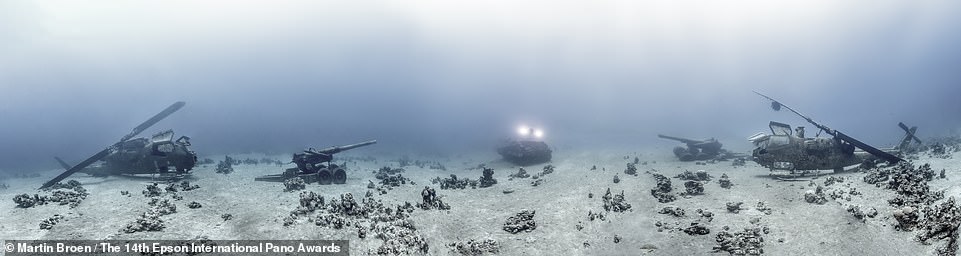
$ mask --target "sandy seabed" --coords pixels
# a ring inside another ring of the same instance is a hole
[[[456,254],[448,244],[473,239],[494,239],[499,245],[499,255],[725,255],[713,251],[716,233],[726,225],[733,231],[765,226],[771,231],[764,235],[763,250],[766,255],[933,255],[942,241],[926,246],[915,240],[915,232],[895,231],[894,208],[886,203],[895,193],[862,181],[863,172],[851,171],[815,178],[814,182],[823,185],[827,177],[842,177],[845,181],[825,187],[826,191],[855,189],[862,194],[835,199],[821,205],[804,202],[804,192],[812,189],[809,181],[789,182],[772,179],[767,169],[749,161],[745,166],[735,167],[728,161],[704,165],[675,161],[668,148],[641,152],[554,152],[554,173],[544,176],[542,185],[531,186],[532,178],[509,180],[508,175],[517,172],[518,167],[499,160],[495,153],[445,158],[411,156],[415,160],[440,161],[447,170],[405,166],[403,175],[415,183],[394,188],[386,194],[374,193],[374,197],[389,205],[420,202],[423,187],[432,186],[451,210],[415,210],[409,218],[429,244],[429,255]],[[174,201],[178,212],[161,217],[167,226],[164,230],[127,233],[120,230],[148,209],[149,198],[141,193],[152,180],[120,177],[98,178],[79,173],[69,178],[79,181],[90,195],[76,208],[53,204],[20,209],[12,199],[15,195],[41,193],[35,188],[60,171],[43,172],[41,177],[2,180],[10,187],[0,191],[0,239],[192,239],[204,236],[211,239],[349,239],[351,255],[369,254],[384,242],[376,238],[359,239],[354,228],[335,229],[318,226],[301,219],[291,226],[283,226],[284,219],[299,205],[300,192],[285,192],[283,183],[254,181],[255,176],[278,173],[289,167],[270,164],[234,165],[235,172],[228,175],[214,173],[215,164],[196,167],[188,181],[201,187],[195,190],[179,192],[183,199]],[[383,166],[398,167],[397,157],[375,156],[373,160],[350,160],[347,185],[308,184],[305,189],[331,199],[348,192],[360,200],[368,191],[368,180],[376,182],[373,172]],[[713,176],[702,195],[683,197],[669,203],[659,203],[650,193],[656,182],[649,172],[657,172],[671,178],[675,195],[684,190],[683,181],[673,177],[683,171],[705,170]],[[922,157],[913,164],[930,163],[934,170],[946,169],[947,178],[929,182],[931,189],[945,191],[945,198],[961,196],[961,160]],[[475,179],[481,176],[481,170],[473,168],[482,163],[494,169],[498,183],[488,188],[442,190],[430,179],[452,175]],[[707,235],[689,235],[676,229],[659,231],[655,224],[659,221],[682,228],[699,219],[694,213],[697,208],[714,213],[713,221],[704,223],[712,232]],[[530,232],[509,233],[501,229],[507,219],[524,209],[535,210],[536,229]],[[631,210],[623,212],[604,212],[601,196],[609,189],[615,194],[623,191]],[[846,211],[848,205],[877,209],[878,215],[863,222]],[[50,230],[39,229],[39,223],[55,214],[66,216]],[[686,209],[687,216],[679,217],[657,213],[667,205]],[[624,174],[625,166],[636,157],[640,160],[637,176]],[[270,157],[287,162],[289,156],[248,155],[230,155],[237,159]],[[729,189],[721,188],[717,181],[722,174],[727,174],[735,185]],[[727,212],[727,202],[743,202],[740,213]],[[762,201],[773,210],[769,216],[754,207]],[[588,212],[603,212],[605,220],[588,220]],[[531,174],[539,173],[545,164],[524,167]],[[203,207],[194,209],[186,207],[189,202],[199,202]],[[231,214],[234,218],[224,221],[222,214]],[[612,181],[616,174],[620,179],[619,184]],[[210,156],[218,161],[223,156]]]

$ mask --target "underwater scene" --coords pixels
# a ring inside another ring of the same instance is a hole
[[[0,225],[1,255],[835,255],[957,255],[961,221],[961,57],[961,2],[941,1],[478,1],[0,1]]]

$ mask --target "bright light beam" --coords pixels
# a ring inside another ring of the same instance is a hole
[[[522,136],[526,136],[530,135],[531,131],[532,130],[528,127],[524,126],[520,126],[517,131],[518,131],[518,134]]]

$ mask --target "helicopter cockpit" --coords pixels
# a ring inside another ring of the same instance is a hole
[[[763,132],[750,137],[748,140],[756,146],[758,150],[766,151],[769,150],[782,148],[790,145],[791,143],[792,130],[790,125],[771,121],[769,127],[772,133],[771,135],[764,134]]]

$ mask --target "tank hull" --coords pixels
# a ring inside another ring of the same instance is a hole
[[[552,155],[552,151],[546,143],[541,141],[512,141],[497,149],[497,151],[503,158],[505,160],[514,164],[523,166],[543,163],[551,161]]]

